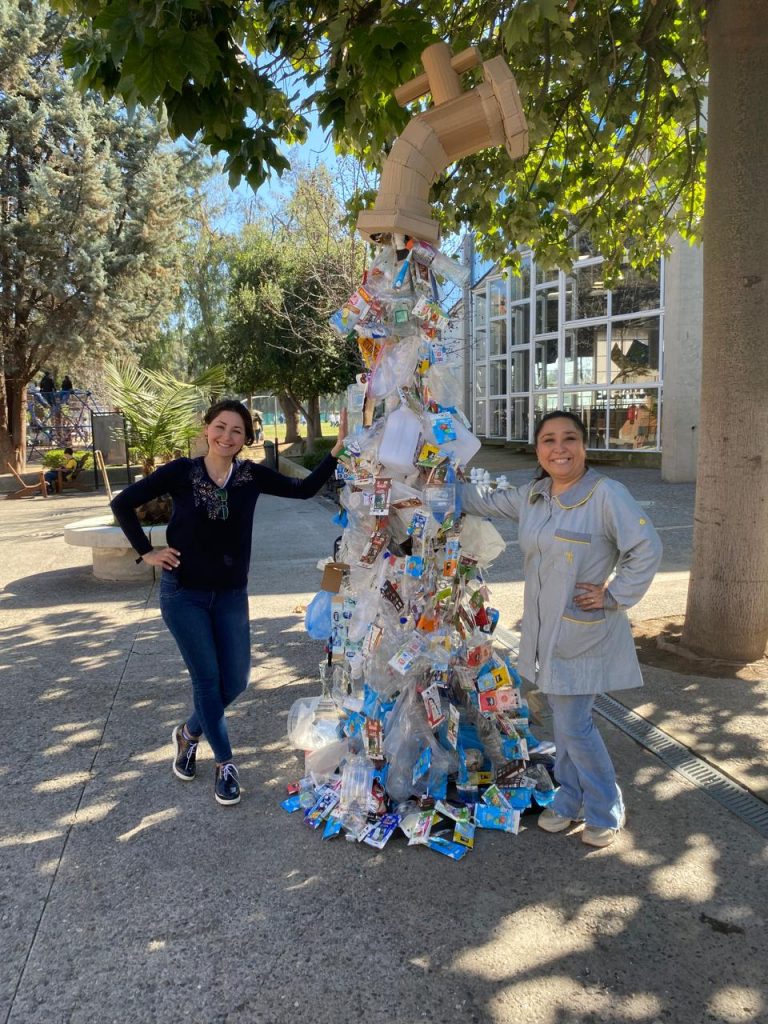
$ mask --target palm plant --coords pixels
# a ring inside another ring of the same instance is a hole
[[[128,425],[131,446],[136,449],[145,475],[153,471],[158,460],[173,457],[179,450],[186,451],[189,442],[200,433],[200,416],[211,400],[222,393],[225,385],[225,369],[222,365],[211,368],[189,382],[181,381],[165,371],[154,371],[141,368],[126,357],[105,363],[105,383],[110,400],[122,412]]]

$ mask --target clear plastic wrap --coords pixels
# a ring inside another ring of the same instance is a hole
[[[487,568],[506,548],[506,544],[501,535],[492,523],[485,519],[471,515],[466,515],[462,521],[461,538],[461,545],[462,553],[477,560],[478,564],[483,568]]]
[[[301,698],[294,702],[288,712],[287,732],[289,744],[296,749],[305,750],[316,750],[335,742],[340,738],[341,715],[325,710],[318,716],[318,709],[323,698],[319,696],[310,698]]]

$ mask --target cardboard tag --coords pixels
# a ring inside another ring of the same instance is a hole
[[[342,584],[344,572],[349,571],[349,565],[345,563],[335,562],[330,562],[325,565],[321,582],[320,589],[334,594],[339,593]]]

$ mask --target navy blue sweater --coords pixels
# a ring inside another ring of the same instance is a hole
[[[153,549],[134,511],[137,507],[153,498],[169,493],[173,500],[173,513],[166,532],[167,544],[180,552],[180,567],[174,571],[183,586],[193,589],[224,590],[246,586],[250,560],[253,516],[257,499],[261,493],[290,498],[305,499],[314,496],[334,472],[337,460],[329,454],[310,475],[302,480],[286,477],[262,465],[246,460],[235,460],[232,473],[225,489],[218,488],[208,475],[203,458],[180,458],[160,467],[147,477],[126,488],[113,499],[111,507],[123,531],[140,556]]]

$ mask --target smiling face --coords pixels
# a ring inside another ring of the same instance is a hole
[[[245,444],[246,437],[243,419],[238,413],[230,411],[222,411],[215,416],[210,424],[206,425],[205,434],[211,454],[224,458],[233,459]]]
[[[536,441],[536,453],[540,464],[553,480],[553,493],[561,492],[580,478],[585,473],[586,448],[580,429],[567,417],[554,417],[545,423]]]

